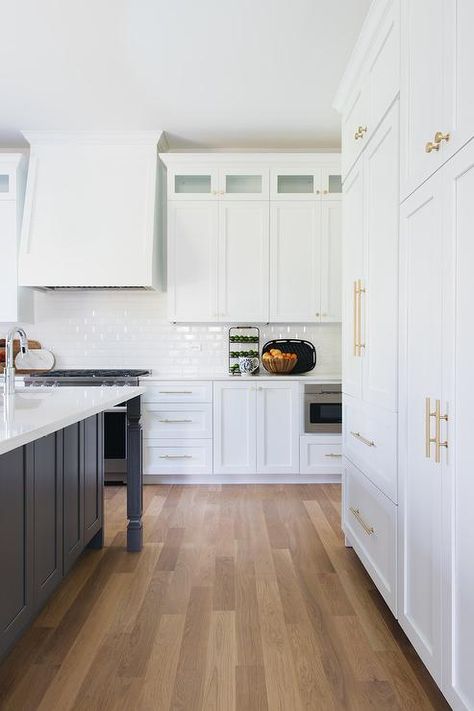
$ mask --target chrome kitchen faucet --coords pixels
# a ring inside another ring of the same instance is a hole
[[[15,393],[15,370],[13,349],[14,337],[18,334],[20,342],[20,349],[23,354],[28,351],[28,341],[26,333],[22,328],[14,327],[8,332],[5,343],[5,348],[6,354],[4,372],[4,395]]]

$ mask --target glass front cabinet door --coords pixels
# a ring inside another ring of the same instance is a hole
[[[342,185],[339,167],[330,165],[316,166],[304,163],[297,166],[271,170],[271,199],[288,200],[340,199]]]
[[[269,170],[261,166],[244,164],[246,165],[233,165],[228,168],[225,166],[220,169],[219,190],[219,196],[227,200],[264,200],[269,198]]]
[[[184,166],[168,169],[168,198],[171,200],[209,200],[218,198],[219,182],[218,169],[204,165]]]

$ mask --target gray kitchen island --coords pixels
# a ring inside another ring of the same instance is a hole
[[[4,656],[24,630],[31,622],[86,547],[100,548],[103,544],[103,412],[122,402],[127,402],[128,467],[127,488],[127,549],[132,552],[142,550],[142,469],[141,396],[144,391],[141,387],[65,387],[61,388],[24,388],[11,395],[0,394],[0,535],[0,659]]]

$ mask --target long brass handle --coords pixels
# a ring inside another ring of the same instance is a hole
[[[370,447],[375,447],[375,442],[366,438],[358,432],[351,431],[351,435],[363,443]]]
[[[368,535],[372,535],[375,531],[374,527],[368,525],[364,520],[360,513],[360,511],[357,507],[357,509],[350,507],[350,510],[363,529],[367,534]]]
[[[441,420],[448,421],[448,414],[441,415],[441,407],[440,400],[436,400],[435,407],[435,462],[440,464],[440,447],[448,448],[448,440],[441,441]]]
[[[358,311],[357,306],[358,292],[357,283],[355,280],[353,283],[353,355],[358,357],[358,341],[357,337],[358,333],[358,324],[357,319]]]
[[[170,424],[179,423],[191,423],[194,421],[191,419],[160,419],[159,422],[162,423]]]
[[[366,344],[362,342],[361,326],[362,324],[362,307],[361,298],[362,294],[366,294],[366,289],[363,285],[362,280],[359,280],[358,283],[358,341],[359,355],[361,355],[361,350],[366,348]]]
[[[431,400],[428,396],[425,399],[425,454],[426,458],[430,458],[431,454],[431,444],[436,442],[436,438],[431,438],[431,418],[436,417],[436,412],[431,412]]]
[[[323,456],[327,457],[332,458],[342,458],[342,454],[332,453],[327,453]]]
[[[171,455],[168,454],[164,455],[160,455],[160,458],[173,459],[186,459],[193,458],[192,455]]]

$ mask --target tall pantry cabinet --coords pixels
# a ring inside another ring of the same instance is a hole
[[[474,389],[472,324],[474,245],[474,90],[471,75],[474,64],[474,46],[469,35],[474,19],[474,6],[471,0],[434,1],[420,0],[374,0],[338,98],[343,115],[343,151],[353,106],[347,97],[359,62],[371,64],[378,31],[390,16],[398,19],[401,50],[400,89],[400,142],[392,143],[400,159],[399,254],[379,263],[389,286],[399,266],[399,287],[386,324],[378,322],[379,336],[371,351],[376,363],[386,359],[387,371],[376,378],[377,388],[367,386],[364,374],[369,347],[371,317],[366,305],[374,290],[369,281],[370,270],[360,277],[365,243],[375,256],[393,227],[393,187],[368,194],[365,160],[376,137],[369,138],[370,131],[379,133],[394,114],[398,99],[375,128],[369,121],[353,128],[356,145],[342,156],[344,179],[343,215],[344,363],[343,386],[345,397],[344,453],[345,457],[343,524],[348,544],[352,544],[423,661],[455,711],[474,711],[474,584],[472,511],[474,503],[474,454],[472,436]],[[379,220],[372,246],[360,236],[370,232],[368,213],[379,208],[366,202],[385,201],[386,224]],[[398,311],[398,367],[395,354],[390,360],[385,338],[396,325]],[[388,457],[389,435],[383,424],[388,413],[394,415],[390,431],[398,434],[396,447]],[[359,429],[352,411],[360,412],[378,435]],[[381,279],[375,291],[383,306],[388,304]],[[386,153],[386,178],[394,166]],[[395,518],[390,513],[387,501],[393,501]],[[368,106],[359,98],[355,105]],[[386,85],[379,95],[386,97]]]
[[[398,491],[397,467],[398,351],[398,256],[399,234],[399,103],[398,99],[399,19],[397,3],[381,2],[373,4],[336,99],[336,107],[342,113],[343,169],[343,344],[343,447],[344,459],[342,523],[347,543],[355,549],[392,611],[397,614],[397,513]]]

